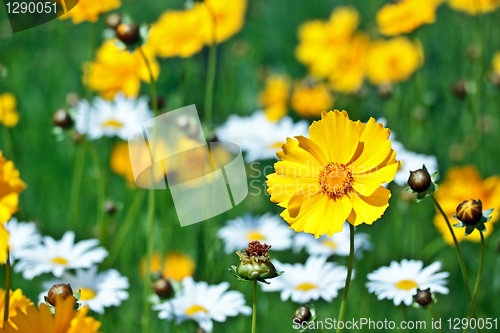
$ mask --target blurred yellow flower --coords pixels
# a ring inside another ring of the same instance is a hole
[[[193,275],[195,269],[195,265],[193,260],[188,256],[184,254],[178,253],[170,253],[166,258],[162,274],[164,279],[172,279],[176,281],[180,281],[184,278]]]
[[[150,272],[152,275],[157,274],[161,274],[163,269],[163,261],[162,257],[159,252],[154,252],[151,257],[150,266]],[[141,260],[141,266],[140,264],[141,270],[141,274],[142,278],[145,274],[146,270],[146,263],[147,261],[145,256]]]
[[[216,42],[220,43],[225,41],[235,34],[240,31],[244,23],[247,4],[247,0],[233,0],[229,1],[225,0],[205,0],[203,4],[207,5],[212,16],[211,23],[215,17],[215,28]]]
[[[267,176],[268,192],[271,196],[271,201],[286,209],[280,214],[295,231],[310,233],[318,237],[324,234],[330,236],[341,231],[345,220],[356,226],[362,223],[371,224],[381,216],[389,205],[390,191],[381,185],[392,181],[400,164],[395,158],[396,154],[389,139],[390,130],[386,129],[372,117],[366,124],[349,120],[347,111],[323,112],[320,121],[313,122],[309,129],[309,137],[297,136],[293,139],[289,138],[277,154],[280,160],[274,166],[276,173]]]
[[[464,12],[471,15],[476,15],[491,12],[496,10],[500,5],[500,0],[447,0],[450,7],[456,10]]]
[[[33,303],[25,296],[23,294],[21,288],[14,291],[10,290],[9,309],[9,318],[8,322],[12,327],[17,328],[13,322],[12,322],[11,318],[16,316],[20,312],[27,314],[26,310],[28,306],[33,305]],[[5,310],[5,290],[0,289],[0,314],[3,314]],[[4,325],[3,318],[0,322],[0,328],[3,328]]]
[[[498,75],[500,75],[500,52],[496,52],[494,56],[492,61],[493,65],[493,71]]]
[[[84,21],[97,22],[99,15],[117,8],[121,6],[120,0],[79,0],[76,6],[75,6],[65,14],[59,17],[62,19],[66,19],[71,18],[74,24],[78,24]]]
[[[135,184],[135,181],[130,160],[129,150],[127,142],[119,142],[113,147],[110,158],[110,165],[111,171],[118,175],[123,176],[127,180],[130,185]]]
[[[413,42],[404,37],[398,37],[388,40],[380,40],[372,42],[371,46],[368,52],[367,58],[366,73],[368,78],[373,84],[378,85],[399,82],[407,80],[423,63],[423,51],[420,42]]]
[[[283,117],[287,112],[287,104],[289,96],[290,86],[290,80],[287,76],[275,74],[273,74],[266,79],[265,88],[259,95],[259,103],[264,107],[264,111],[267,117],[271,120],[277,120]]]
[[[55,315],[52,314],[50,308],[45,304],[40,304],[38,310],[34,305],[30,305],[26,308],[26,312],[18,312],[17,316],[11,319],[17,327],[9,323],[0,332],[13,333],[97,333],[101,323],[93,318],[86,316],[88,312],[88,307],[84,307],[79,311],[74,310],[75,299],[72,296],[65,299],[58,295],[55,311]]]
[[[15,98],[13,94],[8,92],[0,95],[0,123],[2,123],[8,127],[12,127],[16,126],[19,120],[19,115],[16,109],[17,103]]]
[[[445,180],[440,184],[435,196],[450,221],[451,225],[455,223],[452,217],[456,212],[457,206],[465,200],[474,199],[481,199],[483,209],[488,209],[493,208],[492,218],[490,222],[485,225],[487,229],[484,233],[485,237],[492,233],[493,229],[493,224],[498,220],[500,212],[500,177],[495,175],[483,180],[474,166],[452,167],[447,171]],[[434,223],[436,227],[442,234],[444,239],[448,244],[453,245],[453,240],[445,221],[440,213],[437,210],[434,219]],[[452,228],[456,237],[459,242],[464,240],[480,242],[480,233],[476,230],[469,236],[464,236],[464,229]]]
[[[18,195],[26,188],[26,184],[21,180],[19,171],[14,167],[14,163],[4,158],[0,150],[0,223],[10,220],[11,216],[18,211]]]
[[[98,91],[103,98],[108,99],[113,99],[116,93],[121,91],[128,97],[132,96],[135,97],[139,92],[141,80],[147,82],[151,81],[147,66],[139,52],[130,53],[123,47],[117,46],[117,40],[106,40],[97,52],[94,62],[85,64],[83,80],[92,90]],[[159,73],[159,65],[153,55],[153,53],[148,47],[142,46],[152,68],[152,70],[155,78]]]
[[[8,257],[9,244],[9,240],[10,236],[8,232],[5,228],[3,223],[1,223],[0,226],[0,264],[4,264],[6,261]]]
[[[321,115],[322,111],[331,109],[333,105],[333,97],[327,86],[323,83],[318,83],[316,84],[310,80],[307,79],[296,83],[294,89],[291,99],[291,106],[297,113],[303,117],[312,117]]]
[[[377,14],[376,18],[379,30],[382,34],[392,36],[411,32],[424,24],[429,24],[435,22],[436,17],[435,13],[437,8],[442,1],[436,0],[403,0],[396,3],[390,3],[385,5]]]

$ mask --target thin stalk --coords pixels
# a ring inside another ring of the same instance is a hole
[[[155,118],[158,114],[157,98],[156,83],[152,70],[150,63],[142,48],[143,47],[138,47],[137,49],[141,55],[147,67],[150,77],[151,94],[152,104],[154,115]]]
[[[205,97],[204,106],[205,124],[211,128],[212,122],[212,112],[213,106],[214,88],[216,69],[217,45],[214,39],[214,41],[210,47],[208,61],[207,71],[206,78],[206,82]]]
[[[4,310],[4,326],[5,328],[5,323],[8,321],[9,315],[10,291],[11,289],[11,272],[10,255],[8,251],[7,252],[6,268],[5,273],[5,284],[4,291],[5,289]]]
[[[436,319],[438,318],[435,314],[434,309],[433,311],[432,306],[428,307],[428,308],[431,314],[432,318]],[[440,329],[436,329],[438,330],[443,333],[444,333],[444,330],[442,328],[438,328]]]
[[[253,283],[253,302],[252,321],[252,333],[256,333],[256,329],[257,313],[257,280],[254,280]]]
[[[480,265],[478,275],[475,286],[474,291],[473,297],[471,303],[470,309],[468,314],[467,321],[469,323],[475,311],[475,306],[482,277],[483,269],[484,269],[485,249],[485,242],[483,233],[480,230],[481,240],[481,254]],[[468,329],[468,326],[464,329],[464,333],[466,333]]]
[[[77,224],[78,220],[78,215],[80,196],[81,183],[82,183],[84,167],[86,146],[86,140],[78,146],[75,159],[75,163],[72,181],[71,191],[70,196],[70,210],[69,221],[71,230],[76,231]]]
[[[98,179],[97,183],[98,187],[98,202],[97,207],[98,215],[98,219],[100,227],[100,245],[106,246],[107,242],[108,230],[108,220],[103,208],[105,202],[106,196],[104,170],[101,164],[97,153],[94,147],[90,141],[88,145],[90,155],[94,163],[98,170]]]
[[[350,231],[350,249],[348,265],[348,269],[343,296],[341,303],[340,308],[338,319],[338,323],[339,322],[343,321],[345,313],[347,302],[348,293],[351,281],[352,273],[354,262],[354,237],[355,229],[353,225],[349,223]],[[339,326],[336,332],[339,333],[342,331]]]

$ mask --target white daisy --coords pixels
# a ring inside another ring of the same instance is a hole
[[[281,291],[281,300],[286,301],[291,297],[292,301],[299,303],[306,303],[310,301],[319,299],[320,297],[329,302],[338,295],[338,290],[344,287],[347,274],[347,269],[332,262],[326,262],[326,256],[310,256],[304,265],[300,264],[283,264],[278,261],[273,261],[277,271],[284,271],[284,274],[272,280],[270,284],[261,286],[263,291]]]
[[[291,118],[286,116],[277,121],[270,121],[262,111],[258,111],[249,117],[241,117],[237,115],[230,115],[225,124],[218,128],[216,131],[217,138],[221,141],[234,143],[240,146],[241,150],[246,152],[245,160],[248,162],[267,159],[276,158],[276,152],[280,150],[287,137],[300,136],[298,135],[308,136],[308,124],[305,120],[294,124]]]
[[[111,269],[97,274],[98,266],[94,266],[87,270],[77,270],[75,275],[65,272],[60,279],[51,280],[43,283],[43,287],[47,290],[39,295],[39,302],[43,303],[45,297],[52,286],[60,283],[70,284],[74,292],[77,293],[79,289],[81,293],[79,303],[84,306],[88,305],[90,309],[100,314],[104,313],[104,307],[119,306],[123,300],[127,300],[129,295],[126,290],[129,286],[128,278],[123,276],[115,269]]]
[[[39,244],[41,241],[41,236],[38,231],[35,223],[31,222],[19,222],[14,216],[12,219],[4,224],[6,230],[10,233],[9,242],[9,250],[11,261],[19,258],[19,253],[26,249]]]
[[[47,236],[43,237],[43,242],[32,247],[18,252],[20,261],[15,265],[15,272],[23,272],[23,277],[29,280],[43,273],[52,272],[57,278],[61,277],[64,271],[68,269],[90,268],[96,263],[100,263],[109,254],[103,247],[97,247],[99,241],[96,239],[85,240],[74,244],[75,233],[71,231],[67,231],[60,241],[56,241],[51,237]]]
[[[342,232],[336,233],[329,237],[325,234],[316,239],[313,235],[304,233],[297,233],[294,239],[293,247],[296,252],[300,251],[304,247],[309,255],[324,255],[328,257],[332,255],[347,256],[349,255],[350,247],[350,229],[348,226],[348,222],[345,221]],[[354,245],[356,256],[360,258],[363,250],[367,250],[371,248],[371,244],[368,235],[364,233],[355,233],[354,238]]]
[[[247,213],[243,216],[227,222],[226,226],[222,227],[218,232],[219,238],[223,239],[225,243],[225,249],[226,253],[231,253],[237,250],[242,250],[247,247],[248,243],[255,240],[272,245],[272,250],[285,250],[290,248],[292,244],[292,238],[293,232],[281,217],[267,213],[261,216],[253,216]]]
[[[367,276],[370,281],[366,283],[369,291],[376,294],[378,299],[388,299],[393,300],[394,304],[398,305],[402,302],[408,306],[413,303],[413,298],[418,288],[423,290],[429,288],[431,292],[446,294],[450,291],[444,286],[447,282],[445,279],[449,276],[448,272],[435,273],[441,268],[441,262],[436,262],[423,269],[423,262],[416,260],[408,260],[404,259],[399,263],[393,260],[389,267],[384,266],[371,273]]]
[[[185,277],[182,282],[182,291],[175,296],[172,300],[158,305],[153,306],[153,310],[160,310],[158,317],[164,319],[171,320],[175,318],[178,324],[190,319],[195,320],[204,331],[208,332],[212,331],[213,325],[212,319],[219,322],[224,322],[228,316],[236,316],[240,313],[246,315],[250,315],[252,311],[250,307],[246,306],[243,294],[237,291],[227,291],[229,284],[228,282],[223,282],[218,285],[209,285],[205,282],[194,282],[191,277]]]
[[[75,126],[77,131],[81,134],[85,134],[89,140],[99,139],[103,136],[116,136],[126,141],[130,133],[135,127],[139,126],[153,117],[152,113],[149,109],[147,97],[135,98],[126,98],[123,93],[117,93],[113,102],[98,97],[94,98],[92,104],[85,100],[80,100],[75,107]]]

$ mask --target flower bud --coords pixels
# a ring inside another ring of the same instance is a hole
[[[56,300],[57,296],[61,296],[64,300],[68,297],[73,297],[73,291],[70,285],[68,284],[56,284],[50,289],[48,293],[47,300],[51,305],[56,306]]]
[[[115,212],[116,214],[117,208],[115,202],[111,200],[109,200],[104,203],[103,208],[104,212],[108,215],[113,215]]]
[[[136,43],[140,38],[140,33],[139,28],[136,24],[132,23],[129,24],[121,23],[116,27],[116,34],[117,36],[121,41],[127,45],[130,45]]]
[[[465,98],[465,97],[467,93],[467,84],[465,80],[459,80],[453,85],[451,90],[453,95],[458,98],[461,99]]]
[[[414,296],[414,301],[420,305],[425,306],[431,303],[432,299],[432,296],[429,288],[425,290],[420,290],[422,289],[417,288],[417,292]]]
[[[272,264],[268,255],[268,250],[271,246],[255,241],[249,243],[247,250],[246,248],[244,253],[238,251],[237,253],[240,258],[241,262],[236,269],[239,276],[252,280],[261,280],[270,278],[276,275],[276,269],[273,264]]]
[[[168,298],[171,294],[173,290],[172,286],[168,280],[161,278],[154,283],[153,288],[155,293],[161,298]]]
[[[114,13],[107,16],[105,21],[108,28],[109,27],[111,29],[116,29],[121,22],[121,18],[119,14],[115,13]]]
[[[379,96],[385,99],[387,99],[391,97],[393,93],[393,88],[392,84],[388,83],[390,84],[383,84],[379,86],[378,87],[378,92]]]
[[[160,110],[161,110],[165,107],[166,103],[166,99],[162,96],[158,96],[157,99],[157,109]],[[150,99],[148,102],[148,105],[150,109],[153,109],[153,104],[151,98]]]
[[[308,306],[302,306],[298,308],[297,308],[295,312],[294,311],[293,322],[297,324],[297,320],[299,324],[301,324],[310,320],[311,316],[311,312]]]
[[[423,169],[419,169],[415,171],[410,171],[410,175],[408,181],[410,188],[414,191],[418,193],[425,192],[429,187],[432,181],[430,176],[427,170]]]
[[[462,222],[467,225],[473,225],[477,223],[482,217],[482,204],[473,199],[471,199],[462,202],[456,209],[456,217]]]
[[[53,116],[53,121],[54,125],[64,129],[66,129],[72,126],[73,122],[72,118],[71,117],[67,111],[63,109],[60,109],[55,112]]]

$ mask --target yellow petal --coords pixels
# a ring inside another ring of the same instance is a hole
[[[382,216],[388,206],[389,206],[388,201],[391,196],[391,194],[389,190],[383,187],[379,187],[372,195],[368,197],[353,195],[350,198],[351,203],[353,208],[351,213],[347,219],[350,223],[356,226],[362,223],[371,224],[376,220]]]
[[[267,175],[267,184],[268,188],[267,191],[271,196],[271,201],[277,203],[289,200],[294,194],[299,193],[304,193],[317,194],[320,190],[319,183],[317,178],[299,177],[288,177],[280,175],[275,174]]]
[[[321,165],[326,165],[328,162],[323,152],[319,146],[313,141],[306,137],[302,136],[297,136],[295,137],[299,143],[299,147],[304,149],[313,155],[316,159]]]
[[[355,183],[353,187],[356,192],[361,195],[365,196],[369,196],[373,194],[383,183],[387,183],[393,180],[398,169],[399,165],[398,163],[392,163],[390,165],[364,173],[354,175]]]
[[[362,142],[362,150],[357,151],[358,156],[355,155],[351,163],[353,173],[365,172],[374,168],[375,168],[385,161],[387,161],[389,156],[392,154],[391,143],[388,139],[390,134],[390,130],[384,128],[380,123],[376,123],[375,119],[371,118],[370,119],[367,124],[358,123],[358,126],[362,132],[360,139]]]

